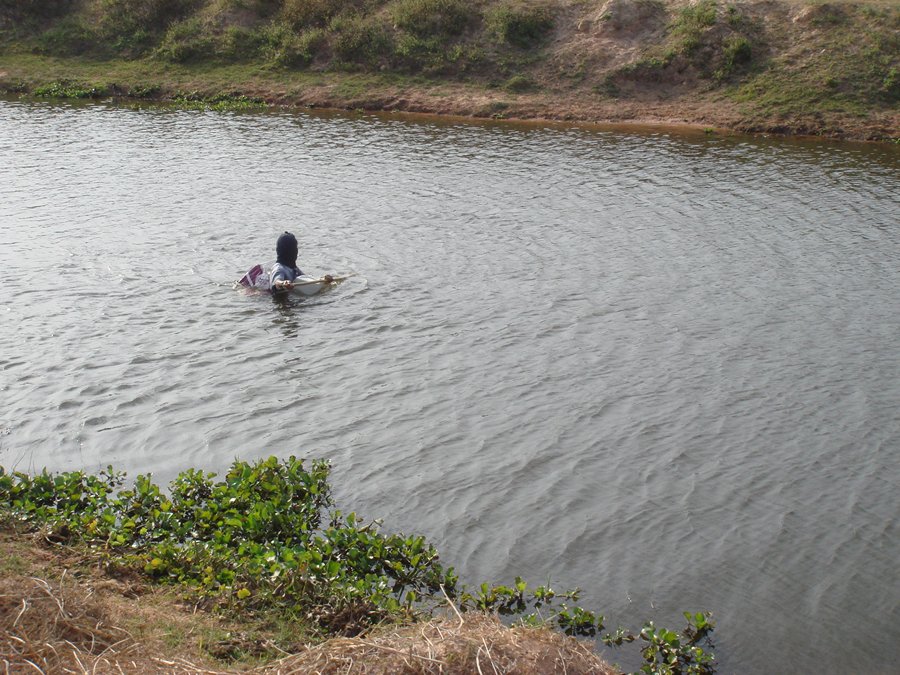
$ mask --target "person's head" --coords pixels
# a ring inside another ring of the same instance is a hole
[[[298,254],[298,245],[296,237],[292,234],[288,232],[284,232],[278,239],[276,245],[277,261],[282,264],[291,267],[296,267],[296,263]]]

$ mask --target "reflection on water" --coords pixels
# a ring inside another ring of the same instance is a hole
[[[578,587],[613,621],[676,620],[682,609],[715,611],[723,671],[886,672],[900,657],[892,627],[900,617],[897,573],[900,424],[900,227],[900,152],[894,147],[683,135],[660,130],[637,134],[555,126],[411,122],[393,117],[230,114],[0,103],[0,264],[5,271],[0,312],[0,463],[22,469],[117,466],[166,480],[188,465],[221,471],[233,458],[292,453],[333,459],[338,502],[401,529],[426,533],[468,580],[507,580],[514,574]],[[298,234],[304,271],[359,273],[323,295],[285,305],[233,291],[230,283],[256,262],[272,261],[276,236],[287,228]]]

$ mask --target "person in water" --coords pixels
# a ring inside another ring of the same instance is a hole
[[[278,293],[287,291],[293,288],[295,280],[303,274],[297,266],[298,248],[297,238],[291,233],[285,231],[278,239],[276,245],[277,261],[269,274],[269,288],[272,293]],[[327,283],[331,283],[332,279],[331,275],[325,275],[323,279]]]

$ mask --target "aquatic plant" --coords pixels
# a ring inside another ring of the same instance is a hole
[[[256,463],[236,462],[221,480],[197,470],[184,471],[171,484],[168,496],[147,476],[137,476],[131,489],[119,490],[125,477],[110,468],[96,476],[78,472],[34,475],[0,473],[0,507],[22,520],[44,527],[51,541],[82,542],[100,551],[105,558],[141,570],[158,581],[185,584],[199,597],[211,598],[220,605],[254,609],[275,607],[303,614],[325,632],[334,630],[334,618],[350,607],[357,622],[372,622],[402,611],[418,598],[439,592],[441,586],[454,592],[457,579],[452,569],[441,567],[436,551],[419,536],[382,535],[376,522],[362,523],[355,514],[332,510],[327,462],[316,461],[308,468],[294,457],[281,461],[273,457]]]
[[[213,95],[206,95],[196,91],[192,92],[176,92],[172,98],[171,102],[174,106],[182,109],[201,110],[215,110],[219,112],[241,110],[258,110],[266,107],[266,103],[262,99],[238,93],[221,93]]]
[[[48,98],[71,98],[76,99],[99,98],[107,95],[106,87],[96,86],[65,80],[60,80],[34,89],[33,95],[37,97]]]
[[[603,635],[605,617],[577,605],[578,590],[558,592],[547,585],[532,588],[518,576],[512,586],[483,584],[473,589],[460,585],[452,567],[444,567],[435,548],[420,536],[382,533],[379,521],[365,522],[356,515],[335,510],[328,479],[330,468],[328,462],[270,458],[251,463],[236,460],[223,478],[194,469],[181,472],[164,493],[148,476],[138,475],[130,488],[123,488],[125,476],[110,467],[96,475],[80,472],[27,474],[0,469],[0,520],[40,529],[47,541],[90,546],[108,566],[138,570],[156,582],[183,585],[198,603],[236,613],[277,613],[283,619],[299,621],[321,635],[354,634],[375,623],[426,615],[452,598],[458,611],[486,611],[514,617],[528,625],[552,623],[568,634],[597,637],[610,646],[639,641],[647,673],[712,673],[712,654],[702,648],[714,626],[708,614],[684,614],[689,624],[679,633],[647,622],[637,634],[621,629]]]

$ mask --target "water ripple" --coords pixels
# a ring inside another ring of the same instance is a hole
[[[274,114],[252,115],[0,102],[0,263],[6,273],[0,316],[0,463],[25,468],[96,468],[110,463],[167,480],[187,465],[222,471],[232,459],[273,453],[331,457],[339,503],[432,537],[468,580],[508,580],[513,573],[584,587],[587,600],[623,622],[677,618],[681,609],[713,608],[718,617],[724,670],[879,672],[900,658],[890,634],[853,628],[898,617],[896,578],[900,432],[897,289],[900,285],[900,155],[897,148],[566,129],[408,122],[390,117]],[[275,238],[286,228],[298,234],[305,271],[358,273],[326,294],[286,305],[232,291],[230,283],[254,263],[271,260]],[[808,641],[807,625],[817,626],[821,640]],[[858,650],[839,650],[849,636]]]

